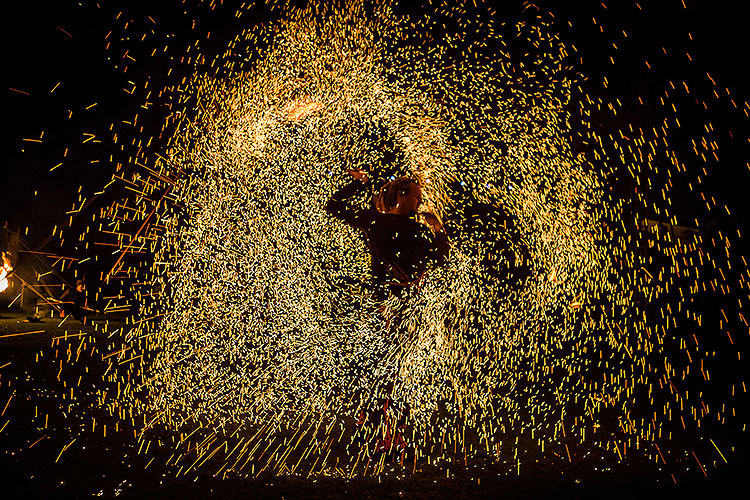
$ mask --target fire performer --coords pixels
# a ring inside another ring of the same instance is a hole
[[[416,288],[431,262],[437,265],[444,264],[448,251],[448,241],[443,226],[435,215],[429,212],[418,212],[422,199],[420,185],[411,178],[403,177],[384,184],[373,198],[375,208],[359,208],[351,205],[349,199],[368,188],[369,178],[365,171],[348,171],[354,180],[336,192],[326,205],[326,211],[349,225],[362,231],[371,256],[371,266],[373,293],[376,299],[382,301],[393,295],[405,300],[410,290]],[[383,422],[382,435],[376,442],[375,451],[404,451],[406,447],[402,432],[408,410],[401,411],[398,420],[393,423],[393,401],[390,396],[395,375],[389,380],[384,381],[377,409],[366,416],[365,410],[360,412],[358,426],[364,426],[367,420],[376,427]],[[385,317],[388,335],[396,335],[399,325],[399,311]],[[420,215],[423,224],[414,219]]]
[[[85,285],[84,280],[77,280],[75,288],[66,290],[60,298],[60,302],[62,303],[61,316],[71,315],[78,321],[84,322],[86,315],[86,300]]]

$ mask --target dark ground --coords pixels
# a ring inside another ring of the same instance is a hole
[[[728,465],[714,460],[715,467],[704,462],[706,476],[687,458],[672,468],[670,473],[643,459],[633,458],[621,464],[609,454],[594,450],[574,450],[572,463],[552,455],[522,457],[520,473],[515,465],[488,458],[470,458],[466,465],[456,460],[436,466],[418,462],[416,475],[394,465],[379,477],[336,478],[319,476],[307,478],[299,475],[219,478],[204,471],[176,477],[176,471],[166,466],[160,451],[140,454],[131,430],[111,431],[115,421],[97,406],[95,391],[101,383],[102,352],[107,352],[111,332],[126,325],[111,320],[105,333],[101,320],[96,328],[71,320],[58,327],[59,318],[46,318],[40,323],[28,323],[20,312],[8,313],[6,308],[0,321],[0,426],[0,467],[4,498],[83,498],[87,497],[158,498],[306,498],[455,498],[464,499],[497,498],[519,499],[524,498],[610,498],[614,499],[731,497],[734,491],[740,491],[747,469],[746,446],[738,446],[736,453],[727,453]],[[100,429],[103,423],[110,425],[106,439]],[[97,431],[91,433],[92,415],[97,422]],[[19,335],[12,334],[44,330],[38,333]],[[78,362],[66,362],[67,355]],[[89,349],[97,353],[87,357]]]

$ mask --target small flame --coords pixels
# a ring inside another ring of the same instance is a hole
[[[321,103],[306,96],[291,101],[284,106],[284,111],[289,119],[295,121],[299,121],[304,118],[319,110],[323,107]]]
[[[0,264],[0,292],[5,291],[9,286],[9,281],[7,277],[13,269],[10,263],[10,261],[5,252],[1,252]]]

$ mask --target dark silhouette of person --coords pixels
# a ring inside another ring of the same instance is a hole
[[[422,201],[420,185],[411,178],[403,177],[384,184],[374,196],[374,208],[359,208],[352,205],[350,199],[355,195],[368,190],[368,174],[362,171],[349,171],[354,180],[337,191],[326,204],[326,211],[349,225],[362,231],[371,256],[371,269],[374,295],[377,300],[382,300],[394,295],[403,299],[405,291],[417,286],[431,263],[438,265],[444,264],[448,253],[448,238],[438,218],[432,213],[418,211]],[[378,389],[376,408],[367,411],[361,409],[356,426],[361,428],[368,424],[377,431],[374,452],[400,452],[402,459],[406,450],[406,444],[403,434],[409,407],[398,407],[390,397],[395,377],[393,372]],[[398,330],[400,312],[385,317],[387,335],[394,335]],[[417,215],[422,217],[424,224],[414,219]]]
[[[76,320],[83,322],[86,315],[85,305],[86,307],[86,300],[85,285],[84,280],[77,280],[75,288],[68,288],[60,298],[60,302],[62,303],[61,312],[62,317],[69,315],[73,316]]]
[[[326,211],[349,225],[362,231],[371,256],[371,269],[375,298],[383,300],[390,294],[401,295],[403,291],[418,284],[431,262],[440,265],[444,264],[448,251],[448,241],[443,226],[434,214],[427,212],[418,212],[422,200],[420,184],[406,176],[384,184],[374,198],[376,208],[360,208],[350,205],[350,198],[366,190],[368,183],[367,173],[360,171],[350,171],[353,181],[336,192],[326,205]],[[415,218],[418,214],[423,218],[424,224],[419,223]]]

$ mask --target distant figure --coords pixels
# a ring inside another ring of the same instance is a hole
[[[74,317],[77,320],[83,322],[86,315],[85,305],[86,307],[86,300],[85,285],[84,281],[79,279],[77,281],[74,289],[67,289],[60,298],[62,304],[61,315],[63,317],[70,315]]]
[[[0,228],[0,252],[9,252],[9,236],[8,223],[6,220],[2,228]]]
[[[359,208],[349,205],[349,198],[367,189],[368,175],[361,171],[350,171],[353,181],[336,192],[325,206],[329,214],[362,231],[371,256],[371,268],[374,295],[377,300],[383,300],[393,295],[403,297],[404,291],[416,286],[424,275],[430,262],[440,265],[444,264],[448,251],[448,240],[442,225],[434,214],[426,212],[418,213],[422,201],[420,184],[407,177],[402,177],[383,185],[373,199],[375,208]],[[404,437],[404,429],[409,409],[395,403],[390,396],[396,375],[394,372],[383,380],[375,395],[377,402],[374,408],[360,411],[356,426],[360,428],[368,425],[375,429],[374,453],[400,452],[402,460],[407,446]],[[385,319],[387,333],[391,335],[397,332],[400,320],[398,311]],[[420,214],[426,224],[422,224],[413,218]]]
[[[383,300],[390,294],[401,295],[402,291],[417,284],[431,261],[438,265],[444,264],[448,251],[448,240],[442,225],[434,214],[427,212],[419,213],[418,209],[422,201],[421,188],[418,183],[407,177],[402,177],[383,185],[375,197],[375,208],[353,208],[348,202],[349,198],[366,189],[368,181],[367,172],[350,171],[353,181],[336,192],[325,207],[328,213],[363,232],[371,257],[371,268],[375,298]],[[416,215],[421,215],[429,229],[414,219]]]

